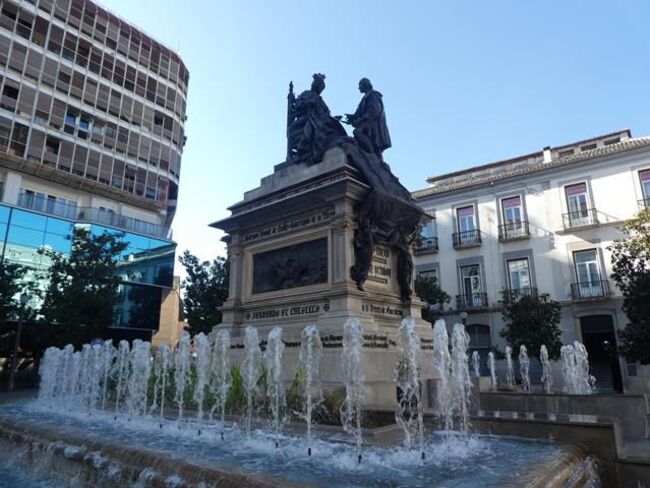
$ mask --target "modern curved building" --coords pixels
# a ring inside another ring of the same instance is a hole
[[[1,258],[25,262],[35,261],[35,249],[48,244],[47,222],[42,225],[39,219],[125,231],[131,243],[149,241],[147,246],[134,245],[132,254],[125,257],[125,262],[144,264],[148,250],[153,250],[158,266],[167,251],[165,279],[134,279],[133,284],[159,287],[171,290],[174,248],[169,229],[176,210],[182,152],[185,141],[184,127],[189,72],[175,52],[109,11],[88,0],[0,0],[0,203],[14,220],[0,225]],[[116,314],[116,326],[132,326],[128,312]],[[40,229],[33,232],[16,232],[17,227],[28,228],[32,223]],[[157,271],[148,271],[137,275],[154,276]],[[125,286],[131,286],[129,275],[125,273]]]

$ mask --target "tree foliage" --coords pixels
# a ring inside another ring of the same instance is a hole
[[[48,282],[41,311],[45,323],[55,335],[54,343],[62,345],[69,343],[77,346],[90,341],[96,337],[102,337],[112,322],[120,280],[116,273],[119,257],[129,244],[123,240],[124,234],[104,233],[97,235],[84,228],[77,227],[68,238],[71,242],[71,249],[69,255],[45,248],[39,249],[39,253],[49,258],[51,264],[44,276]],[[53,326],[60,323],[60,327]]]
[[[16,320],[21,310],[20,302],[15,298],[20,294],[26,291],[28,286],[24,279],[27,272],[27,268],[18,264],[8,262],[5,260],[0,261],[0,327],[4,327],[8,321]]]
[[[503,307],[502,316],[506,326],[499,333],[516,352],[521,345],[526,345],[529,355],[539,358],[540,346],[545,344],[550,358],[555,359],[559,358],[561,346],[561,330],[559,326],[561,309],[559,303],[549,299],[547,295],[525,295],[518,297],[511,297],[506,294],[502,303]]]
[[[623,309],[629,321],[625,328],[619,332],[621,353],[629,360],[637,361],[643,364],[650,364],[650,208],[646,207],[634,219],[628,220],[622,229],[625,238],[616,242],[609,248],[612,252],[612,278],[623,294]]]
[[[201,261],[187,250],[179,258],[180,263],[184,266],[187,276],[183,281],[182,286],[184,291],[183,306],[191,334],[195,334],[200,332],[209,333],[215,325],[221,323],[222,315],[218,309],[228,297],[229,285],[229,262],[224,257],[218,257],[211,261]]]
[[[422,310],[422,318],[427,321],[433,323],[436,319],[443,308],[444,303],[448,303],[451,297],[443,290],[439,286],[435,277],[420,275],[416,277],[414,284],[415,291],[418,296],[429,305],[437,306],[437,311],[433,310],[429,307],[424,307]]]

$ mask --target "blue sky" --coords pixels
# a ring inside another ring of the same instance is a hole
[[[298,92],[308,88],[313,72],[326,73],[328,85],[323,95],[334,115],[354,111],[358,102],[357,79],[366,75],[383,94],[393,145],[383,156],[404,184],[411,190],[425,187],[425,177],[514,156],[627,127],[637,136],[650,134],[650,40],[647,23],[650,18],[650,1],[547,1],[543,2],[499,1],[400,2],[343,0],[303,1],[103,0],[104,5],[178,51],[190,71],[186,149],[183,157],[178,211],[173,228],[181,252],[185,247],[206,260],[224,252],[220,233],[206,225],[230,214],[227,209],[283,159],[285,151],[286,97],[288,81],[293,80]]]

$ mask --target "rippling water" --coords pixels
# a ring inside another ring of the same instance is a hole
[[[264,474],[317,486],[336,487],[374,486],[379,487],[484,487],[495,486],[508,475],[528,472],[530,464],[548,461],[562,449],[557,444],[486,436],[460,437],[446,437],[438,433],[429,434],[425,443],[426,459],[421,461],[420,452],[399,447],[385,448],[369,447],[364,449],[362,463],[358,465],[355,446],[344,443],[315,440],[312,447],[313,455],[308,457],[306,441],[300,437],[284,436],[279,439],[279,448],[275,447],[276,437],[260,430],[254,431],[249,438],[237,427],[223,427],[217,424],[203,425],[199,437],[196,424],[165,421],[161,430],[158,419],[118,417],[116,421],[112,414],[80,412],[60,412],[44,409],[33,403],[0,407],[0,419],[10,419],[18,424],[30,423],[75,435],[81,435],[91,439],[133,446],[140,446],[210,466],[252,473]],[[59,482],[39,481],[21,469],[0,464],[0,487],[52,487],[67,486]]]

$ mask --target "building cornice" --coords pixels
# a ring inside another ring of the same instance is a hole
[[[621,141],[621,142],[566,156],[555,158],[549,162],[542,162],[506,171],[480,176],[446,184],[423,189],[412,192],[414,198],[420,200],[428,197],[448,195],[458,191],[478,188],[482,186],[531,174],[542,173],[551,169],[564,168],[586,162],[600,162],[607,157],[650,148],[650,137],[641,137]]]

